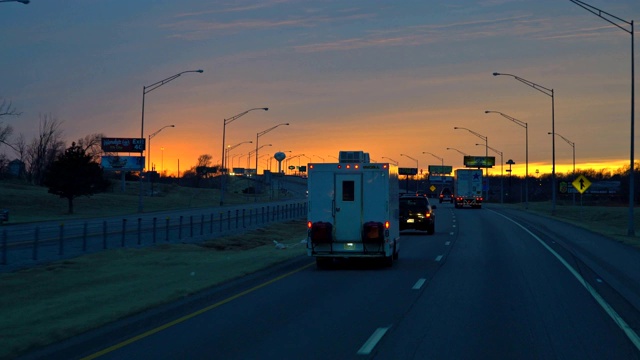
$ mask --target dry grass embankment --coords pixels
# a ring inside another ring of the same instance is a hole
[[[637,236],[631,237],[627,236],[629,213],[629,207],[621,206],[582,206],[578,203],[577,205],[563,204],[556,204],[555,218],[606,236],[619,242],[640,248],[640,238]],[[530,202],[528,211],[534,213],[544,216],[551,217],[551,202]],[[634,227],[636,231],[636,235],[640,234],[640,213],[638,209],[634,209]],[[524,204],[505,204],[501,206],[524,210]]]
[[[0,181],[0,209],[10,209],[10,223],[18,223],[53,220],[63,220],[136,214],[139,209],[139,196],[140,186],[139,182],[126,182],[124,192],[119,181],[114,181],[111,191],[94,195],[90,197],[79,197],[74,200],[74,214],[68,214],[68,205],[67,200],[48,193],[47,188],[13,181]],[[220,201],[220,189],[183,187],[176,184],[154,184],[153,189],[154,196],[143,196],[143,207],[145,212],[218,206]],[[242,190],[250,184],[247,180],[231,178],[228,185],[229,190],[225,196],[225,204],[230,205],[254,202],[254,196],[242,194]],[[150,184],[144,184],[144,194],[150,194],[151,188]]]
[[[234,278],[240,277],[305,253],[305,245],[300,241],[306,237],[305,221],[299,220],[266,226],[246,234],[215,239],[200,245],[166,245],[137,249],[117,249],[84,256],[22,271],[0,275],[3,293],[0,299],[0,358],[11,357],[33,347],[54,343],[111,322],[185,297]],[[286,249],[275,249],[274,240],[287,245]]]

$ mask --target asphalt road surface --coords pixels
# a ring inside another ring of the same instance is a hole
[[[156,359],[640,359],[640,288],[640,252],[560,222],[488,206],[483,209],[455,209],[449,204],[438,204],[436,234],[402,231],[400,257],[391,268],[364,262],[342,262],[327,270],[319,270],[312,259],[303,257],[271,270],[222,286],[195,298],[118,323],[64,343],[33,356],[74,358],[127,359],[151,358]]]

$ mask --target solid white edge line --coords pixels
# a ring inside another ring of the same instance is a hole
[[[414,290],[418,290],[423,286],[426,281],[426,279],[422,278],[416,282],[412,288]]]
[[[446,241],[445,244],[445,246],[448,246],[452,243],[450,241]]]
[[[367,355],[371,353],[371,352],[389,329],[390,327],[384,328],[377,328],[374,332],[365,343],[358,351],[357,354],[362,355]]]
[[[640,351],[640,337],[620,316],[599,294],[585,279],[554,250],[538,237],[519,223],[500,213],[490,210],[491,211],[499,215],[512,222],[529,234],[560,261],[570,272],[585,288],[611,318],[627,336],[636,348]]]
[[[438,255],[435,260],[435,261],[439,262],[443,257],[443,255]]]

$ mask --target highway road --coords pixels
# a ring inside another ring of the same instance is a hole
[[[420,232],[402,232],[400,258],[389,268],[370,263],[354,262],[337,263],[332,269],[318,270],[312,259],[303,257],[268,271],[230,283],[192,299],[128,319],[64,343],[36,355],[44,357],[119,359],[523,359],[640,359],[640,252],[583,230],[549,219],[490,205],[481,210],[455,209],[449,204],[438,204],[436,232],[432,237]]]

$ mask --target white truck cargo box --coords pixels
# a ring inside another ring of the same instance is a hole
[[[465,206],[469,206],[473,208],[481,208],[483,200],[482,193],[483,184],[482,175],[482,170],[476,169],[459,169],[455,171],[454,184],[454,192],[455,196],[454,201],[456,208],[461,208]]]
[[[327,163],[310,163],[308,170],[308,228],[307,251],[309,256],[314,256],[319,267],[336,258],[367,257],[376,257],[384,259],[389,266],[398,255],[399,247],[399,210],[398,173],[396,165],[385,163],[369,163],[355,162],[359,160],[358,156],[352,158],[354,162]]]

